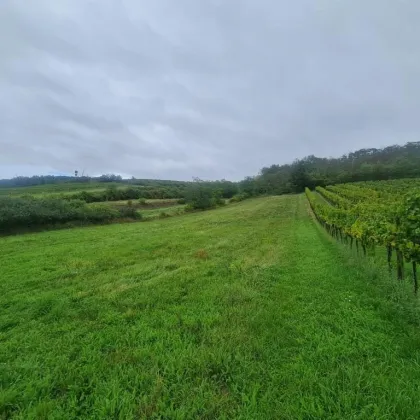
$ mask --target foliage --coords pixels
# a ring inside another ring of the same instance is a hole
[[[128,205],[118,208],[120,217],[124,218],[135,219],[140,220],[142,217],[142,215],[137,211],[135,207],[134,207],[128,203],[126,204]]]
[[[257,185],[256,178],[250,177],[246,177],[245,179],[240,182],[239,183],[239,191],[243,194],[245,194],[249,196],[259,195],[259,191],[257,189]]]
[[[403,257],[412,264],[413,269],[414,291],[418,291],[416,266],[420,261],[420,195],[418,191],[420,180],[414,179],[337,185],[324,188],[317,186],[316,190],[326,201],[319,200],[315,194],[306,188],[306,194],[313,210],[318,219],[327,229],[331,233],[340,239],[349,238],[359,241],[365,251],[367,247],[378,245],[386,247],[388,251],[388,261],[394,249],[398,257],[397,266],[398,277],[401,279],[403,275]]]
[[[186,192],[185,200],[188,205],[188,209],[195,210],[203,210],[213,208],[224,204],[223,195],[223,190],[218,187],[217,183],[212,183],[204,182],[197,180],[189,186]]]
[[[79,177],[42,177],[18,178],[0,181],[0,196],[20,196],[28,194],[40,197],[52,197],[70,200],[82,200],[88,203],[111,201],[146,199],[185,199],[186,191],[192,182],[162,180],[144,180],[140,179],[120,180],[118,176],[107,175],[100,178],[90,178],[86,179]],[[238,183],[222,180],[217,181],[200,181],[212,190],[220,190],[223,199],[227,199],[238,193]],[[28,187],[24,185],[33,185]]]
[[[233,196],[230,200],[230,202],[234,203],[235,202],[239,202],[243,201],[248,198],[249,198],[249,195],[246,193],[241,193]]]
[[[159,213],[159,218],[162,218],[160,219],[170,217],[170,214],[166,213],[168,212],[162,211]]]
[[[201,209],[201,210],[210,208],[215,207],[213,200],[213,193],[211,189],[207,186],[199,182],[197,182],[190,186],[186,193],[186,200],[187,204],[191,206],[194,209]]]
[[[177,189],[169,189],[165,187],[132,187],[118,188],[114,185],[108,187],[104,190],[95,192],[83,191],[69,195],[62,196],[62,198],[70,200],[79,199],[87,202],[88,203],[108,201],[114,201],[133,200],[140,199],[144,200],[149,199],[171,199],[180,197],[184,192]]]
[[[298,193],[305,191],[305,187],[311,187],[311,180],[306,167],[303,161],[298,161],[293,165],[291,170],[289,183],[291,192]]]
[[[72,222],[77,222],[92,223],[103,222],[124,217],[139,218],[140,216],[136,213],[117,209],[104,205],[89,206],[84,202],[80,200],[66,200],[47,198],[42,199],[28,198],[24,198],[0,197],[0,232],[7,232],[19,229],[27,229],[40,226],[47,226]]]
[[[304,187],[314,188],[316,186],[322,186],[361,181],[375,181],[382,180],[420,177],[420,142],[412,142],[402,146],[390,146],[383,149],[362,149],[337,158],[324,158],[309,156],[290,164],[280,165],[274,165],[262,168],[258,176],[246,178],[238,184],[241,192],[245,192],[250,195],[275,194],[282,194],[303,191]]]
[[[122,182],[123,180],[121,176],[120,175],[110,174],[105,174],[103,175],[102,175],[97,179],[101,182]]]

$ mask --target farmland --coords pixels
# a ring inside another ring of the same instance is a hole
[[[61,177],[47,176],[45,177],[34,177],[28,178],[20,177],[9,180],[0,181],[0,196],[10,196],[33,195],[41,196],[64,195],[71,195],[83,191],[87,191],[90,193],[101,192],[108,188],[124,189],[129,187],[133,188],[161,190],[175,190],[185,188],[189,183],[182,181],[160,180],[140,179],[121,179],[117,180],[118,177],[114,176],[104,177],[108,179],[81,177],[83,178],[71,177]]]
[[[183,214],[186,206],[183,204],[179,204],[177,199],[152,199],[150,200],[138,201],[126,200],[105,202],[103,203],[112,208],[121,209],[129,207],[134,209],[142,216],[142,220],[149,220]],[[94,207],[95,203],[90,206]]]
[[[329,186],[327,188],[317,187],[315,194],[306,188],[307,197],[316,216],[323,226],[334,236],[352,247],[355,241],[356,248],[360,246],[366,256],[368,248],[374,252],[377,246],[387,250],[388,269],[392,270],[392,263],[393,253],[396,257],[396,266],[398,279],[403,280],[406,269],[406,263],[411,263],[414,291],[418,292],[417,265],[420,261],[420,180],[408,179],[377,182],[367,182]]]
[[[420,379],[419,308],[408,282],[399,282],[389,275],[386,264],[378,264],[373,256],[366,257],[331,238],[313,219],[304,194],[253,199],[213,210],[143,223],[118,224],[30,234],[0,238],[0,260],[2,271],[0,302],[1,416],[6,419],[139,418],[238,418],[259,419],[334,418],[373,419],[419,418],[418,385]]]
[[[85,190],[92,192],[104,191],[107,187],[111,186],[119,188],[125,187],[129,185],[128,183],[123,184],[114,182],[108,183],[95,182],[81,183],[74,182],[72,183],[63,183],[39,185],[23,187],[0,187],[0,195],[20,196],[26,194],[47,196],[51,195],[68,194]]]
[[[80,200],[90,203],[94,202],[132,200],[141,198],[148,199],[178,199],[184,196],[188,183],[184,182],[151,180],[122,180],[119,182],[102,182],[91,180],[84,182],[78,182],[73,177],[72,182],[61,182],[28,186],[0,186],[0,199],[5,198],[20,198],[52,199],[71,200]]]

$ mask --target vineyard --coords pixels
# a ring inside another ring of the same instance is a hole
[[[316,187],[315,192],[306,188],[306,194],[312,209],[317,219],[334,238],[355,247],[366,255],[368,251],[375,252],[376,247],[385,247],[388,265],[390,271],[396,266],[398,280],[403,280],[405,271],[405,264],[409,262],[412,273],[414,292],[418,292],[417,265],[420,261],[420,179],[415,179],[374,182],[364,182],[323,187]]]

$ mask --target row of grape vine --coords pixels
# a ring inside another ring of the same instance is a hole
[[[306,195],[314,214],[321,225],[334,237],[343,242],[360,249],[366,255],[368,249],[374,250],[378,246],[386,247],[389,270],[392,270],[392,257],[395,252],[396,258],[397,277],[401,281],[404,277],[404,262],[410,262],[412,271],[414,292],[418,292],[417,266],[420,262],[420,180],[398,180],[393,181],[347,184],[332,186],[326,188],[316,187],[316,193],[306,188]]]

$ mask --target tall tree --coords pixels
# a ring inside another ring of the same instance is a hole
[[[293,166],[290,176],[290,188],[292,192],[299,193],[304,191],[306,187],[309,187],[312,182],[310,176],[309,176],[304,161],[297,161]]]

